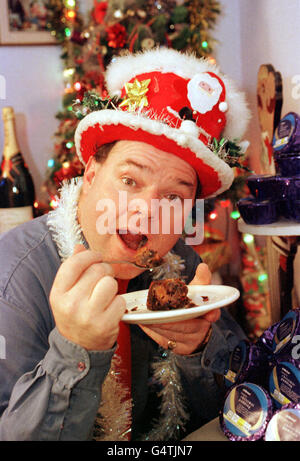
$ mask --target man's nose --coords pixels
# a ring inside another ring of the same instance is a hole
[[[153,188],[145,193],[140,195],[132,200],[128,205],[128,209],[129,215],[134,215],[135,220],[137,225],[141,229],[142,233],[144,229],[146,234],[149,230],[149,226],[154,219],[158,219],[157,212],[155,208],[155,202],[160,199],[157,191]]]

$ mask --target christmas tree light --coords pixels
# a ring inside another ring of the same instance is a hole
[[[261,282],[261,283],[266,281],[268,279],[268,275],[267,273],[263,273],[259,275],[258,278],[259,282]]]
[[[65,0],[64,3],[67,8],[74,8],[76,4],[76,1],[74,0]]]
[[[231,202],[229,201],[231,200],[227,199],[225,200],[221,200],[220,202],[220,206],[223,208],[227,208],[229,207]]]
[[[232,211],[230,215],[232,219],[236,220],[240,218],[240,214],[239,211],[235,210],[233,211]]]
[[[254,236],[250,234],[244,234],[243,239],[243,241],[247,244],[249,244],[254,242]]]
[[[66,13],[67,20],[68,19],[73,20],[76,16],[76,14],[74,10],[68,10]]]
[[[209,214],[209,219],[211,220],[215,220],[217,217],[218,216],[216,212],[214,211]]]

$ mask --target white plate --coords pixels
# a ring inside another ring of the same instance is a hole
[[[239,298],[240,292],[234,287],[219,285],[192,285],[188,287],[188,297],[197,305],[194,307],[163,311],[152,311],[147,309],[146,305],[148,290],[142,290],[122,295],[126,301],[128,313],[124,314],[122,320],[127,323],[136,324],[153,324],[174,322],[199,317],[214,309],[226,306],[230,304]],[[202,296],[208,296],[208,301],[203,301]]]

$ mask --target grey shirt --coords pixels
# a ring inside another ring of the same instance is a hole
[[[0,239],[0,334],[2,349],[0,355],[0,440],[88,440],[91,436],[95,418],[101,399],[101,386],[110,368],[111,360],[115,350],[89,352],[63,337],[56,328],[49,301],[49,294],[56,274],[61,262],[52,234],[47,225],[47,216],[43,216],[2,235]],[[187,410],[190,415],[187,431],[192,431],[217,415],[222,400],[222,392],[216,382],[216,374],[223,374],[229,355],[239,340],[245,337],[243,332],[226,310],[222,308],[222,317],[213,326],[213,332],[208,344],[203,352],[188,356],[177,356],[177,362],[181,375],[187,403]],[[161,349],[136,325],[131,325],[132,377],[133,416],[132,439],[138,438],[140,433],[149,430],[152,418],[159,407],[156,390],[151,387],[151,363],[161,355]],[[173,250],[187,262],[185,272],[187,283],[193,279],[200,257],[180,240]],[[128,292],[147,288],[151,280],[149,273],[144,273],[129,282]]]

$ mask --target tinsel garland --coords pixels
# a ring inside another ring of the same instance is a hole
[[[58,251],[62,262],[72,255],[76,244],[84,244],[85,242],[82,231],[77,219],[77,207],[83,179],[81,176],[64,182],[60,191],[59,206],[48,214],[47,221],[48,226],[52,232],[52,237],[58,248]]]
[[[189,13],[191,37],[190,35],[189,49],[195,52],[197,56],[208,56],[212,51],[213,46],[215,42],[209,35],[209,29],[214,26],[221,11],[220,2],[213,0],[191,0],[186,3]]]
[[[169,251],[164,257],[164,263],[160,266],[151,270],[152,279],[157,279],[178,278],[183,278],[181,274],[184,268],[184,260],[177,255]]]
[[[160,411],[161,416],[158,420],[153,422],[153,427],[150,432],[143,437],[142,440],[149,441],[178,440],[187,421],[189,416],[185,409],[185,404],[184,393],[181,381],[176,355],[170,351],[162,349],[161,358],[152,364],[152,368],[154,373],[154,380],[160,384],[161,388],[157,395],[162,398],[161,402]]]
[[[240,162],[244,158],[246,149],[247,150],[249,143],[248,141],[239,142],[238,140],[230,140],[222,137],[219,141],[215,138],[213,138],[212,142],[209,147],[215,155],[216,155],[231,167],[236,167],[244,170],[248,172],[252,172],[247,166]]]
[[[180,373],[176,363],[176,355],[171,352],[160,348],[160,358],[152,364],[154,380],[160,388],[158,395],[161,399],[161,416],[158,421],[154,421],[153,429],[145,436],[144,440],[165,440],[176,439],[188,418],[184,405],[184,394],[181,382]],[[127,440],[127,434],[131,424],[131,410],[132,403],[131,399],[124,401],[127,391],[118,380],[119,376],[116,370],[121,365],[119,357],[115,354],[112,360],[110,370],[102,386],[102,401],[95,421],[94,432],[94,439],[115,441],[122,440]],[[83,179],[78,177],[64,182],[60,191],[60,197],[59,206],[48,214],[47,224],[51,231],[60,256],[63,261],[72,255],[75,244],[85,244],[85,240],[77,219],[77,206]],[[182,258],[170,252],[165,256],[166,262],[163,267],[152,273],[153,278],[179,277],[181,272],[184,267]]]
[[[127,391],[121,383],[119,379],[119,372],[115,370],[120,370],[121,360],[119,356],[115,354],[112,361],[110,370],[102,386],[102,400],[95,420],[93,436],[93,440],[98,441],[117,441],[128,440],[128,432],[130,432],[131,424],[131,417],[132,399],[126,399]]]
[[[153,427],[150,432],[143,436],[140,440],[148,441],[179,440],[189,416],[185,409],[185,403],[184,394],[179,371],[176,361],[176,355],[171,352],[160,348],[160,358],[152,364],[153,374],[153,382],[157,383],[160,388],[158,395],[161,400],[160,411],[161,417],[157,420],[153,420]],[[98,441],[124,441],[128,440],[128,432],[130,432],[132,399],[124,399],[127,393],[125,388],[120,384],[116,366],[120,367],[120,357],[114,356],[110,371],[102,387],[102,402],[99,408],[94,427],[93,440]]]

